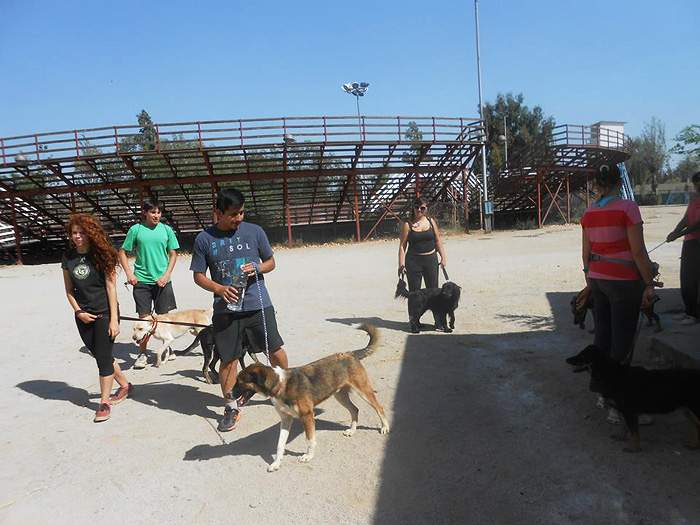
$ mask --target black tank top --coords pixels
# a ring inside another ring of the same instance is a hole
[[[430,252],[436,249],[436,238],[432,223],[432,222],[429,218],[429,224],[430,226],[428,230],[420,231],[415,231],[409,227],[409,231],[407,239],[408,243],[408,247],[407,252],[413,254],[418,254]]]

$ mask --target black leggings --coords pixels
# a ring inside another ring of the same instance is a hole
[[[406,252],[405,262],[408,285],[409,292],[421,289],[421,279],[425,280],[425,288],[438,288],[438,258],[436,252],[428,255],[419,255]]]
[[[109,326],[109,319],[100,317],[91,323],[85,323],[76,318],[76,324],[81,338],[85,345],[96,360],[98,365],[99,375],[103,377],[109,376],[114,374],[114,361],[112,353],[114,342],[110,337],[108,332]]]
[[[680,285],[682,298],[685,306],[685,313],[690,316],[699,317],[700,312],[698,308],[700,289],[700,239],[696,239],[683,242],[681,255],[680,272]]]
[[[622,362],[633,349],[644,289],[644,283],[640,280],[611,280],[590,278],[590,283],[592,290],[594,306],[595,334],[595,345],[604,351],[609,357],[618,362]]]

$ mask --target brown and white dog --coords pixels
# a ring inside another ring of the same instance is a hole
[[[307,451],[300,459],[301,463],[313,460],[316,445],[314,412],[313,408],[333,395],[351,414],[351,426],[343,432],[345,436],[352,436],[356,432],[359,410],[350,399],[349,393],[352,389],[374,408],[381,421],[381,434],[387,434],[390,430],[383,407],[376,398],[366,371],[359,361],[374,352],[379,340],[379,334],[375,326],[364,325],[360,328],[368,333],[370,340],[365,349],[335,354],[303,366],[288,369],[274,368],[257,363],[252,364],[240,372],[231,394],[233,398],[239,398],[239,406],[255,394],[259,394],[270,398],[281,419],[280,432],[275,460],[268,468],[268,473],[279,470],[292,422],[294,417],[301,418],[307,441]]]
[[[132,338],[137,345],[151,337],[163,342],[161,346],[156,352],[156,367],[160,367],[163,363],[176,358],[170,346],[174,340],[188,333],[196,336],[207,326],[211,324],[212,310],[191,309],[187,310],[175,311],[138,321],[133,326],[133,333]],[[172,324],[162,321],[173,321],[179,323],[189,323],[204,326],[189,326],[178,324]]]

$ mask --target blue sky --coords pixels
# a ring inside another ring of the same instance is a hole
[[[103,126],[135,124],[135,114],[145,107],[155,122],[168,122],[289,116],[353,115],[356,111],[355,100],[339,88],[348,81],[369,81],[371,89],[362,101],[362,114],[378,116],[478,116],[478,100],[474,10],[474,0],[341,2],[313,0],[292,2],[275,0],[187,2],[169,1],[136,2],[1,0],[0,5],[0,137]],[[665,123],[668,143],[683,126],[700,122],[700,106],[697,99],[700,83],[700,1],[593,0],[576,2],[564,0],[483,0],[479,3],[484,99],[491,102],[499,92],[523,93],[527,106],[539,105],[559,123],[589,124],[602,120],[628,121],[626,131],[635,137],[653,115]]]

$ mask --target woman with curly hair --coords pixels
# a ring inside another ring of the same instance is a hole
[[[101,395],[101,399],[93,422],[100,422],[109,419],[112,405],[119,403],[131,395],[133,388],[112,356],[114,340],[120,331],[116,288],[116,269],[118,262],[117,252],[112,245],[107,234],[98,221],[92,215],[82,213],[71,215],[65,227],[68,236],[70,247],[63,255],[61,264],[67,299],[75,312],[76,325],[82,340],[97,362]],[[120,386],[113,396],[110,395],[115,378]]]

